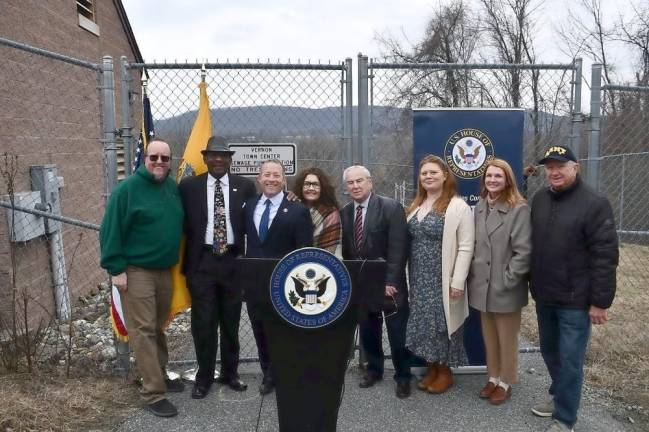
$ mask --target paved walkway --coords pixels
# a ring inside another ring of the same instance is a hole
[[[413,384],[413,396],[401,401],[394,394],[394,382],[386,378],[371,389],[359,389],[358,384],[358,371],[351,367],[347,374],[345,392],[339,416],[338,432],[371,432],[394,431],[404,432],[521,431],[542,431],[550,424],[550,420],[536,417],[530,411],[530,406],[546,393],[549,379],[539,354],[521,354],[521,373],[520,382],[514,389],[512,400],[497,408],[476,397],[486,378],[484,375],[457,375],[455,386],[444,395],[434,396],[418,391]],[[197,401],[190,398],[190,385],[183,393],[170,395],[170,399],[177,405],[180,413],[176,418],[160,419],[142,410],[123,423],[117,430],[121,432],[174,431],[188,432],[197,431],[251,432],[256,431],[271,432],[277,430],[277,417],[274,393],[262,399],[257,392],[260,378],[259,369],[256,364],[242,364],[241,369],[242,379],[249,384],[248,392],[238,393],[216,384],[206,399]],[[616,432],[629,431],[625,425],[614,419],[606,409],[589,398],[585,398],[580,413],[580,420],[575,428],[575,432]]]

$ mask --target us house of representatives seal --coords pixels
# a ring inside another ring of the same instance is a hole
[[[288,254],[278,262],[271,276],[270,285],[271,302],[279,315],[290,324],[302,328],[317,328],[326,326],[337,320],[345,311],[349,304],[351,296],[351,278],[343,262],[331,253],[322,249],[309,247],[296,250]]]
[[[494,149],[493,142],[487,134],[477,129],[471,128],[465,128],[454,132],[448,139],[445,146],[444,154],[444,158],[449,168],[455,176],[464,179],[475,179],[480,177],[486,168],[486,163],[490,160],[494,158]]]

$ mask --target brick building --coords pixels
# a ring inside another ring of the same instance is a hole
[[[99,225],[103,214],[105,198],[104,157],[98,71],[0,44],[0,171],[7,173],[4,152],[17,156],[14,192],[22,194],[33,190],[30,166],[52,164],[58,169],[61,215]],[[0,4],[0,37],[99,65],[103,56],[112,56],[115,67],[115,117],[117,128],[123,124],[120,114],[120,56],[126,56],[130,62],[143,62],[121,0],[2,0]],[[52,254],[52,234],[31,235],[27,240],[10,242],[8,209],[0,208],[0,333],[13,316],[11,303],[14,272],[19,299],[25,293],[30,299],[28,313],[33,326],[42,319],[54,316],[55,304],[54,259],[67,269],[67,283],[72,301],[96,288],[99,283],[108,279],[98,265],[98,235],[96,231],[63,224],[61,230],[63,255]],[[139,76],[133,76],[131,86],[133,118],[139,118]],[[8,190],[7,177],[0,177],[0,194],[6,202]],[[15,273],[10,262],[12,252],[14,256]],[[35,203],[21,202],[32,208]],[[130,125],[140,124],[131,120]]]

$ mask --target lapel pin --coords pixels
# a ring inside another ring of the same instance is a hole
[[[234,191],[232,192],[237,192],[237,189],[235,188],[231,189]]]
[[[285,207],[283,210],[284,213],[287,213],[288,211],[287,207],[286,209]]]

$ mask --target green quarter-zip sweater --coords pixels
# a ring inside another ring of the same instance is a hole
[[[142,165],[135,173],[117,186],[110,197],[100,230],[101,267],[107,270],[110,275],[123,273],[128,265],[152,269],[162,269],[171,267],[178,262],[184,215],[177,186],[174,180],[168,177],[161,183],[156,182],[153,175]]]

